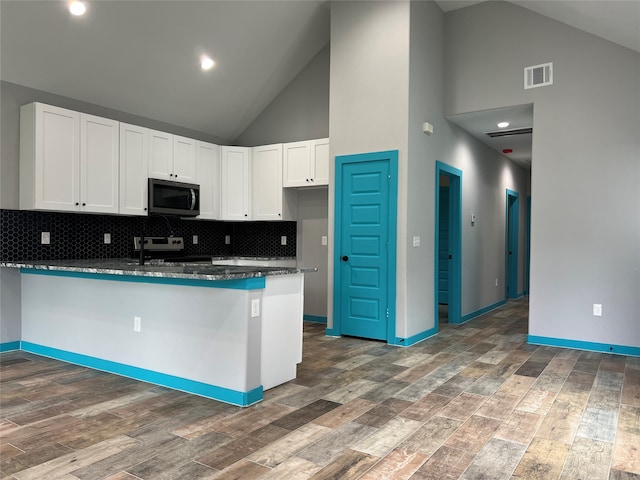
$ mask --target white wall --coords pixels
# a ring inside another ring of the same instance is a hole
[[[445,110],[451,114],[529,103],[534,103],[533,162],[531,191],[532,211],[530,322],[529,331],[531,335],[617,345],[640,346],[640,117],[640,54],[511,4],[502,2],[488,2],[448,13],[445,22],[446,85]],[[523,91],[523,67],[554,61],[554,86]],[[592,317],[592,303],[603,303],[603,317]]]

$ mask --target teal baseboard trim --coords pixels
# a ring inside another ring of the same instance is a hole
[[[201,396],[226,403],[244,407],[261,401],[263,397],[263,390],[262,385],[246,392],[238,391],[175,376],[115,362],[85,355],[49,347],[29,342],[22,341],[19,346],[24,351],[90,368],[107,372],[142,381]]]
[[[461,317],[460,324],[464,323],[475,318],[506,304],[506,300],[502,300],[500,301],[465,315]]]
[[[515,297],[512,298],[515,299],[516,299],[524,297],[526,293],[523,290],[522,292],[518,292]]]
[[[303,315],[303,320],[306,321],[316,323],[327,324],[327,318],[326,316],[306,315],[307,314]]]
[[[617,345],[576,340],[528,335],[527,342],[531,344],[558,347],[597,352],[640,357],[640,347],[633,346]]]
[[[12,342],[8,342],[0,343],[0,352],[4,352],[16,350],[20,350],[20,341],[10,341]]]
[[[325,331],[325,335],[328,336],[337,337],[341,337],[341,332],[338,330],[334,328],[326,328]]]
[[[247,290],[264,289],[266,285],[266,281],[265,277],[256,277],[243,279],[221,280],[208,280],[181,278],[159,277],[154,277],[138,275],[127,275],[77,272],[54,270],[46,270],[26,268],[21,268],[20,273],[26,274],[52,276],[98,280],[119,281],[133,283],[144,283],[188,286],[214,288],[221,288],[241,290]]]
[[[404,338],[396,337],[392,345],[407,347],[414,345],[435,335],[439,332],[437,326],[430,329],[410,337]]]

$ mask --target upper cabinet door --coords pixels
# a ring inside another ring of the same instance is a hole
[[[78,209],[80,200],[79,183],[80,143],[80,113],[65,109],[34,102],[21,108],[20,143],[20,209],[42,209],[64,211],[74,211]]]
[[[153,130],[149,130],[149,150],[148,173],[148,178],[153,178],[169,180],[173,180],[173,135],[164,132]]]
[[[329,138],[324,139],[321,139],[312,141],[311,157],[312,177],[312,185],[329,185],[329,167],[330,163],[329,152]]]
[[[299,142],[293,142],[284,144],[283,149],[283,187],[298,187],[309,186],[311,177],[310,172],[311,143],[308,141],[303,141]]]
[[[283,187],[307,187],[328,185],[329,181],[329,138],[288,143],[284,144],[283,151]]]
[[[196,141],[189,138],[173,135],[173,161],[172,178],[177,181],[189,183],[195,183],[197,178],[196,165]]]
[[[221,216],[223,220],[250,220],[250,173],[249,169],[250,163],[250,149],[245,147],[235,147],[221,146]]]
[[[283,214],[282,160],[283,152],[282,144],[266,145],[252,148],[252,157],[251,161],[252,167],[252,220],[283,220]]]
[[[198,141],[196,144],[196,167],[197,177],[196,182],[200,187],[200,213],[199,218],[204,219],[212,219],[216,220],[220,219],[220,146],[204,142]]]
[[[119,213],[130,215],[147,215],[147,209],[148,168],[149,144],[148,129],[138,126],[120,123],[120,157],[119,161],[120,167]]]
[[[112,120],[82,113],[80,117],[81,136],[80,141],[80,211],[103,213],[118,213],[119,155],[119,122]]]

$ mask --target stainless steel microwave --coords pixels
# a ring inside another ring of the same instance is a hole
[[[153,213],[186,217],[190,217],[199,215],[199,185],[151,178],[148,178],[148,208],[149,214]]]

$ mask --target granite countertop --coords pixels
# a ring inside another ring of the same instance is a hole
[[[164,262],[149,262],[141,267],[136,260],[128,259],[94,259],[72,260],[52,260],[0,261],[0,267],[19,268],[81,273],[172,278],[215,281],[228,280],[237,280],[275,275],[282,275],[313,272],[318,269],[293,266],[259,266],[237,265],[217,265],[207,262],[180,263]]]

